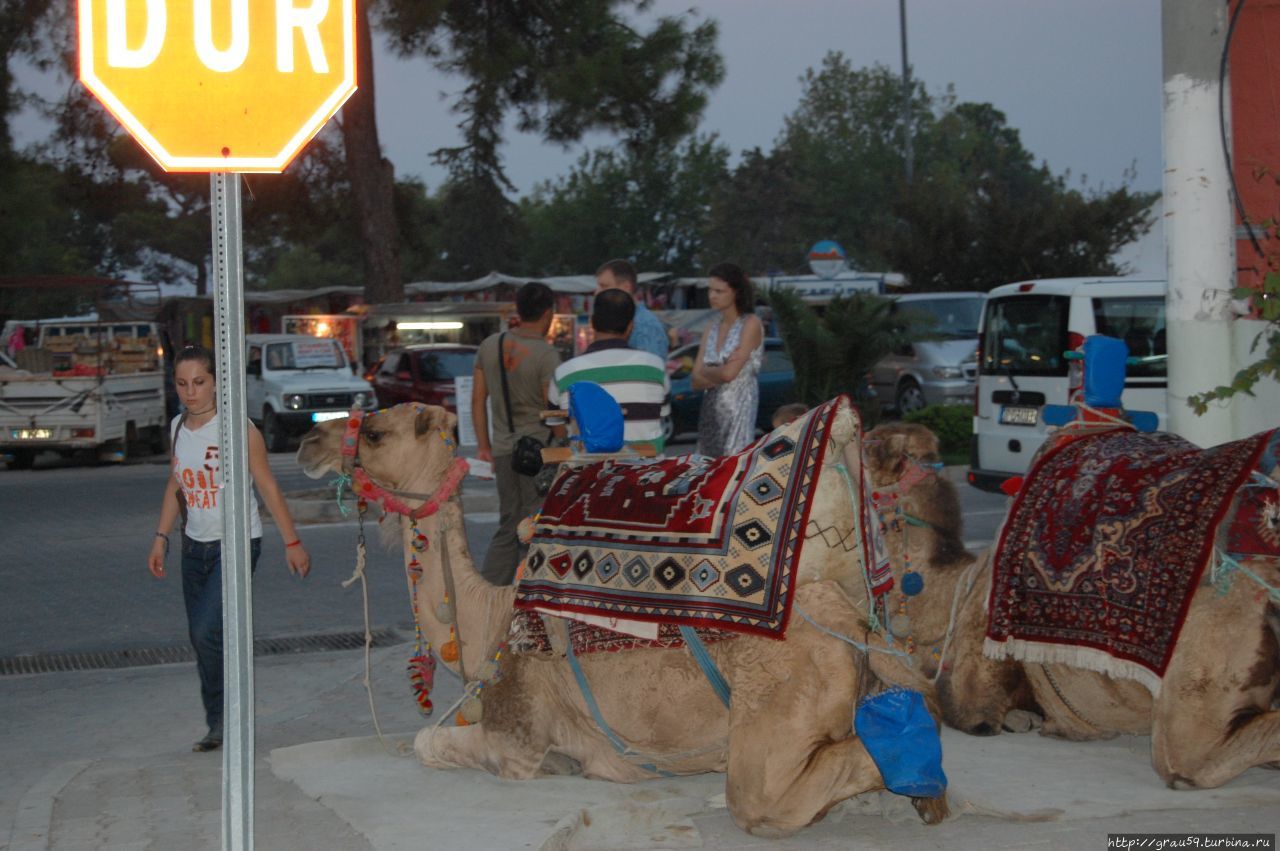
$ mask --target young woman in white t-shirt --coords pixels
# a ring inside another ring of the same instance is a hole
[[[166,576],[165,560],[169,549],[169,532],[181,513],[179,499],[186,508],[182,534],[182,580],[191,643],[196,653],[208,733],[192,747],[199,752],[218,749],[223,741],[223,668],[221,544],[222,532],[220,446],[215,359],[204,347],[189,346],[175,358],[175,384],[186,413],[171,423],[173,469],[166,486],[157,530],[148,558],[149,571],[158,579]],[[304,578],[310,570],[310,557],[298,538],[287,504],[271,471],[265,443],[259,431],[250,423],[248,427],[249,471],[280,532],[290,573]],[[251,569],[255,569],[262,543],[262,526],[256,501],[250,499]]]

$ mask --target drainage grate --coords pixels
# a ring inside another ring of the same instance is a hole
[[[124,668],[195,661],[194,652],[189,645],[173,645],[161,647],[82,653],[25,655],[0,658],[0,675],[30,674]],[[275,638],[259,638],[254,641],[254,657],[356,649],[364,648],[365,640],[363,631]],[[371,632],[371,647],[384,647],[398,645],[404,641],[394,629],[385,629]]]

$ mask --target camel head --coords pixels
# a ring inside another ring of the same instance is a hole
[[[359,429],[357,456],[360,464],[372,478],[388,488],[405,489],[412,483],[438,482],[454,460],[456,416],[440,407],[411,403],[406,403],[365,415]],[[320,423],[303,438],[296,458],[306,474],[312,478],[343,471],[342,445],[350,420],[344,418]]]
[[[865,454],[873,486],[887,487],[900,481],[912,463],[934,464],[939,461],[939,441],[935,434],[923,425],[906,423],[893,423],[876,427],[866,435]]]
[[[866,435],[865,450],[868,471],[873,487],[886,488],[901,485],[903,499],[910,502],[912,514],[927,522],[936,533],[930,559],[936,565],[968,563],[971,558],[964,548],[963,539],[962,512],[958,494],[953,484],[938,473],[939,441],[932,431],[920,424],[892,423],[875,428]]]

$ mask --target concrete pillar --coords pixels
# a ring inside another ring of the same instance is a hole
[[[1166,321],[1169,358],[1168,429],[1204,447],[1234,439],[1231,409],[1214,405],[1200,417],[1185,404],[1187,397],[1230,382],[1234,374],[1230,298],[1235,279],[1234,223],[1229,176],[1223,154],[1219,120],[1219,65],[1225,40],[1229,10],[1226,4],[1193,0],[1162,0],[1164,189],[1165,234],[1169,284]]]

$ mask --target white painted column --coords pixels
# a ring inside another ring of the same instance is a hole
[[[1230,382],[1237,368],[1233,366],[1230,291],[1235,284],[1234,220],[1230,192],[1230,180],[1223,154],[1219,120],[1219,68],[1229,14],[1226,3],[1179,0],[1162,0],[1163,75],[1164,223],[1169,283],[1167,299],[1167,335],[1169,358],[1168,429],[1204,447],[1235,439],[1231,409],[1216,405],[1199,417],[1186,404],[1187,397]],[[1229,89],[1222,93],[1229,123]]]

